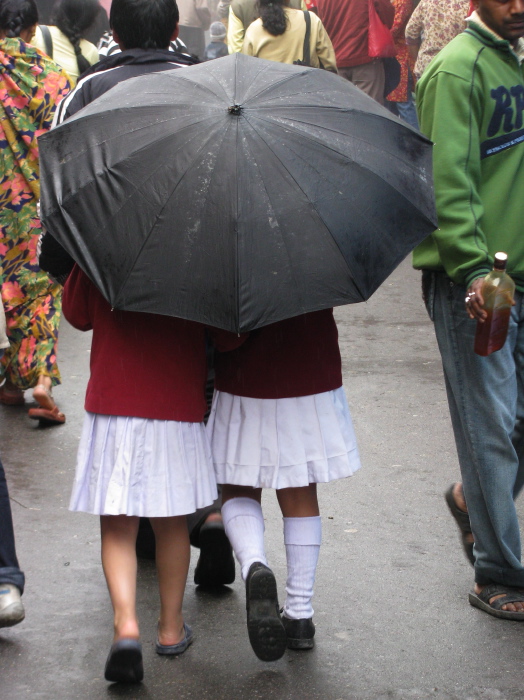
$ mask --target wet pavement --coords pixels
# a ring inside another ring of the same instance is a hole
[[[54,393],[67,418],[66,426],[43,429],[28,419],[25,408],[0,406],[0,449],[10,489],[20,563],[26,574],[26,620],[17,627],[0,630],[0,700],[96,700],[110,698],[227,700],[231,698],[291,700],[520,700],[524,695],[524,624],[497,620],[469,606],[466,595],[474,579],[458,543],[458,533],[444,503],[443,490],[459,476],[434,332],[420,300],[419,278],[406,261],[367,303],[337,309],[346,389],[360,446],[363,468],[353,478],[320,487],[323,537],[314,604],[318,646],[311,652],[288,652],[279,662],[263,663],[253,655],[246,636],[243,585],[240,580],[216,594],[197,590],[191,580],[198,553],[194,550],[185,601],[185,616],[195,629],[195,643],[181,658],[162,659],[153,652],[158,604],[154,565],[143,561],[139,567],[138,604],[144,650],[145,682],[133,687],[110,685],[103,680],[103,668],[112,637],[111,609],[100,565],[98,519],[93,516],[69,513],[67,508],[83,414],[83,397],[88,374],[89,336],[62,325],[59,358],[64,383]],[[268,557],[283,597],[285,573],[281,520],[272,491],[264,495]]]

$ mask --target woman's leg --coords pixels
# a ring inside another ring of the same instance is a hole
[[[286,632],[280,617],[276,581],[272,571],[267,566],[264,545],[264,523],[261,506],[261,489],[223,484],[222,491],[223,504],[222,513],[226,532],[242,569],[242,576],[246,583],[246,601],[248,633],[251,645],[256,655],[263,661],[271,661],[279,659],[284,654],[287,644]]]
[[[157,568],[161,603],[161,608],[158,629],[158,640],[161,645],[175,645],[182,641],[185,636],[182,606],[190,559],[190,547],[186,516],[179,517],[149,518],[156,538],[156,564]]]
[[[288,636],[288,647],[296,649],[312,648],[315,629],[312,620],[313,614],[312,601],[315,577],[321,541],[321,519],[319,513],[316,484],[311,484],[307,487],[283,489],[277,491],[277,498],[282,511],[284,523],[284,538],[288,573],[286,585],[287,598],[284,607],[284,622]]]
[[[222,486],[222,515],[226,532],[241,567],[242,577],[245,581],[252,563],[258,562],[267,565],[264,544],[264,523],[261,505],[261,489],[227,484]]]
[[[102,564],[114,612],[114,642],[124,638],[133,639],[139,639],[139,630],[136,612],[136,586],[137,564],[135,548],[139,521],[138,517],[122,515],[114,516],[100,516],[102,548]]]

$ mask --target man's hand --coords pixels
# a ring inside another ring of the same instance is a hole
[[[466,309],[470,318],[472,319],[476,319],[482,323],[484,322],[487,316],[487,312],[483,309],[484,301],[482,294],[482,289],[484,278],[479,278],[474,280],[467,292],[465,299]],[[512,306],[516,305],[514,298],[512,301]]]
[[[468,289],[465,299],[466,309],[470,318],[475,319],[483,323],[487,316],[487,312],[483,309],[484,301],[482,294],[482,289],[484,278],[475,279]]]

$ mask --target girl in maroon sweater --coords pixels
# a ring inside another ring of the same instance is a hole
[[[113,310],[83,272],[76,265],[64,287],[63,308],[66,318],[77,330],[93,330],[90,364],[91,372],[85,400],[86,415],[80,444],[70,510],[99,514],[101,523],[102,563],[114,611],[114,641],[106,663],[105,676],[108,681],[137,682],[143,678],[142,657],[136,611],[136,540],[140,516],[149,517],[156,537],[156,558],[161,603],[156,650],[160,655],[182,654],[192,641],[192,629],[183,621],[182,604],[190,553],[186,515],[212,503],[216,497],[216,483],[203,421],[206,405],[204,394],[206,375],[204,327],[195,323],[156,315]]]
[[[218,352],[215,362],[216,391],[208,428],[218,484],[222,484],[222,514],[226,531],[241,566],[246,588],[248,633],[252,647],[259,658],[268,661],[280,658],[287,647],[294,649],[313,648],[315,631],[311,602],[322,529],[315,484],[349,476],[360,467],[356,441],[343,388],[337,329],[332,310],[327,309],[283,321],[252,332],[244,343],[231,352]],[[261,503],[261,488],[274,488],[283,516],[287,564],[286,600],[280,617],[275,577],[268,567],[264,547],[264,525]],[[217,334],[217,350],[228,348]]]

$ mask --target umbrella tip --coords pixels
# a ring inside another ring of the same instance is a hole
[[[230,114],[238,116],[241,114],[241,106],[237,104],[234,105],[229,107],[228,110]]]

